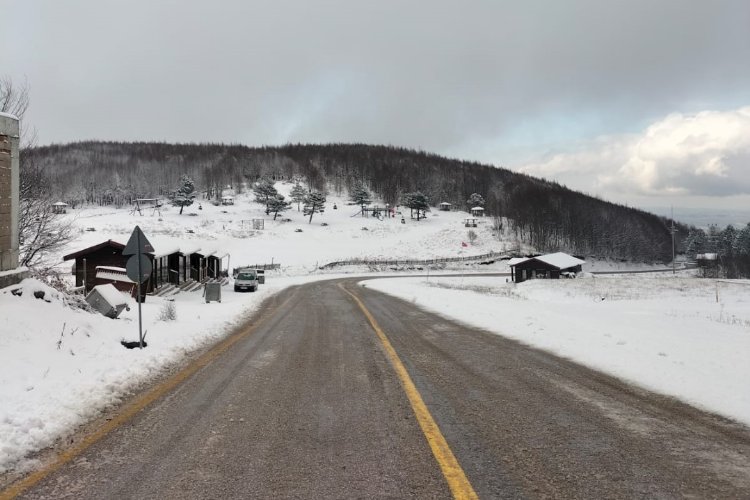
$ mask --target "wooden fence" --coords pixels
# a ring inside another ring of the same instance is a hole
[[[331,262],[319,267],[319,269],[329,269],[342,266],[355,265],[367,265],[400,266],[430,265],[443,263],[477,261],[504,257],[508,258],[508,252],[491,252],[486,254],[470,256],[452,257],[418,260],[408,259],[410,260],[396,260],[376,259],[356,258],[339,261]]]

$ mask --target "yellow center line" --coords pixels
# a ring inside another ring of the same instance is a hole
[[[377,335],[394,369],[398,376],[424,435],[429,444],[434,456],[438,463],[454,498],[459,499],[478,499],[477,495],[429,411],[411,378],[385,333],[357,295],[339,284],[340,288],[352,297],[364,314]]]
[[[131,419],[139,412],[149,405],[169,392],[228,350],[235,344],[255,330],[274,314],[270,312],[257,323],[227,338],[180,371],[125,407],[118,414],[91,433],[87,435],[77,444],[61,452],[51,463],[10,485],[7,489],[0,491],[0,500],[9,500],[14,498],[35,485],[54,472],[81,454],[108,434]],[[288,300],[274,308],[274,312],[283,306]]]

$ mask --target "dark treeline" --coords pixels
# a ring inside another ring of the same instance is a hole
[[[249,147],[240,145],[96,142],[79,142],[70,144],[39,147],[24,152],[27,158],[42,166],[50,177],[59,198],[74,206],[81,203],[127,205],[135,198],[159,197],[174,192],[182,174],[189,175],[206,198],[220,196],[222,188],[231,187],[239,194],[250,183],[266,177],[275,180],[299,179],[312,189],[330,190],[341,196],[359,182],[387,204],[399,204],[404,193],[419,191],[427,195],[432,205],[446,201],[460,208],[466,208],[466,201],[473,192],[484,196],[487,215],[495,217],[498,225],[507,223],[520,240],[530,243],[540,251],[565,251],[579,255],[653,262],[670,260],[672,248],[669,220],[643,211],[605,201],[570,190],[558,184],[493,166],[447,158],[419,151],[395,147],[358,144],[290,145],[275,147]],[[678,235],[687,235],[687,228],[680,224]]]
[[[750,277],[750,222],[745,227],[738,230],[730,225],[722,230],[715,225],[709,226],[708,231],[692,227],[685,241],[687,255],[697,260],[703,269],[703,275],[707,277],[740,278]]]

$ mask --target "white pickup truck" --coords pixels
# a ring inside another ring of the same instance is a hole
[[[234,292],[248,290],[252,292],[257,291],[259,282],[257,274],[254,269],[241,269],[235,278],[234,285]]]

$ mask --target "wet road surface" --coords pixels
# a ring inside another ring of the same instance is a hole
[[[362,309],[346,290],[354,292],[387,337],[477,496],[486,498],[750,498],[750,431],[745,427],[623,383],[560,358],[480,330],[468,328],[415,308],[412,304],[359,286],[355,280],[330,280],[292,288],[272,299],[229,348],[184,381],[20,495],[28,498],[452,498],[451,489],[384,346]]]

